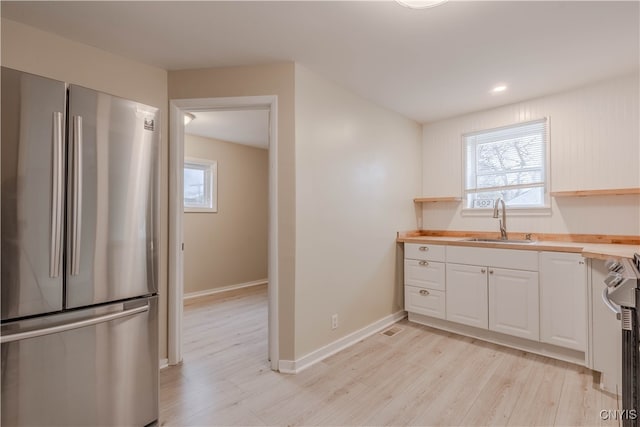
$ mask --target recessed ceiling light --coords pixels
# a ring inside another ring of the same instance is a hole
[[[396,2],[405,7],[413,9],[422,9],[434,7],[440,5],[444,3],[449,0],[396,0]]]
[[[503,92],[507,90],[507,86],[502,84],[494,87],[491,91],[493,93],[498,93]]]

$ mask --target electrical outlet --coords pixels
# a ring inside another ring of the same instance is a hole
[[[331,318],[332,328],[332,330],[334,330],[338,328],[338,314],[333,314]]]

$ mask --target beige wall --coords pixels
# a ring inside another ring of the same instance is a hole
[[[217,175],[218,209],[217,213],[202,213],[186,212],[184,216],[184,294],[200,292],[222,287],[267,279],[268,213],[268,150],[192,135],[185,135],[185,157],[213,160],[217,161]]]
[[[570,91],[424,125],[423,132],[423,196],[462,196],[462,133],[495,127],[549,116],[549,132],[551,179],[550,185],[551,191],[583,190],[640,187],[640,170],[637,163],[640,158],[639,97],[640,89],[638,72]],[[508,231],[551,233],[623,234],[640,235],[640,197],[633,196],[618,196],[574,198],[553,198],[551,215],[517,215],[512,212],[508,221]],[[423,229],[442,229],[498,231],[498,223],[490,216],[465,216],[461,214],[462,203],[425,203],[423,207]]]
[[[292,360],[294,353],[295,237],[295,188],[294,91],[294,63],[283,63],[269,65],[176,71],[170,71],[168,77],[169,99],[176,99],[272,95],[278,96],[278,121],[277,125],[278,139],[277,153],[278,169],[278,242],[279,258],[278,262],[279,284],[278,290],[279,318],[279,350],[281,359]]]
[[[161,229],[160,250],[161,269],[159,275],[160,309],[160,358],[167,358],[167,271],[168,189],[167,180],[168,168],[167,71],[137,62],[18,23],[2,18],[1,27],[1,62],[4,66],[87,87],[130,99],[160,108],[161,126],[161,168],[160,201],[161,205],[160,224]]]
[[[295,355],[296,359],[402,309],[402,284],[398,279],[402,263],[396,260],[395,232],[415,228],[415,210],[411,199],[420,192],[421,172],[421,127],[416,123],[359,97],[331,83],[301,66],[296,65],[296,280]],[[332,314],[339,314],[339,328],[331,330]]]

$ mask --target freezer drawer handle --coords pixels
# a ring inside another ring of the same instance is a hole
[[[71,231],[72,235],[71,244],[71,275],[79,275],[81,235],[82,203],[82,147],[83,143],[82,134],[82,116],[73,116],[73,182],[72,227]]]
[[[3,344],[15,341],[38,337],[46,335],[54,334],[76,329],[90,326],[145,312],[149,310],[149,305],[147,304],[142,306],[126,310],[120,312],[103,315],[69,324],[60,325],[52,327],[6,335],[0,336],[0,343]]]
[[[63,116],[61,112],[53,112],[53,137],[52,176],[51,219],[51,235],[50,258],[50,277],[55,278],[60,275],[60,265],[62,253],[62,242],[63,192],[64,177],[63,176],[63,143],[64,139],[63,134]]]

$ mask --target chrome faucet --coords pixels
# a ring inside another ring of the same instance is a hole
[[[499,204],[502,203],[502,217],[499,221],[499,226],[502,240],[507,240],[508,238],[506,228],[506,206],[504,200],[500,197],[495,200],[494,207],[493,218],[499,218]]]

